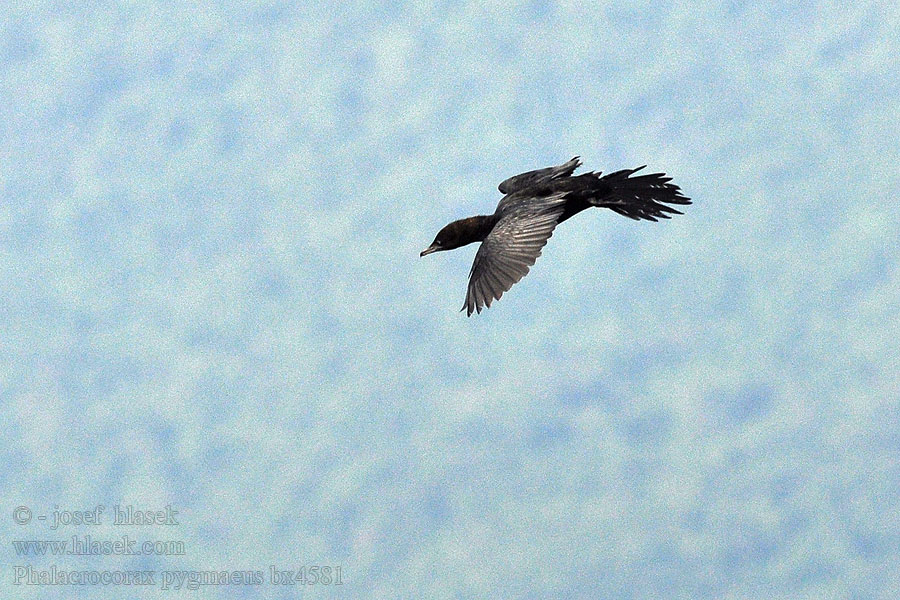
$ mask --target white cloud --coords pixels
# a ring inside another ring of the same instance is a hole
[[[896,414],[896,245],[900,224],[892,208],[897,185],[896,10],[856,7],[707,6],[700,8],[547,4],[276,5],[264,2],[238,10],[139,4],[57,13],[55,6],[13,15],[0,35],[0,135],[8,152],[0,164],[0,265],[2,385],[6,496],[76,508],[128,498],[152,504],[181,502],[190,557],[161,561],[171,568],[265,568],[265,561],[319,561],[346,565],[346,588],[320,589],[323,596],[375,597],[425,591],[435,597],[497,595],[739,597],[881,595],[894,588],[898,521],[879,508],[898,486],[891,415]],[[605,172],[641,164],[670,173],[696,203],[669,223],[635,223],[599,211],[563,224],[531,274],[485,314],[468,319],[458,313],[474,248],[420,260],[418,254],[445,221],[494,209],[497,182],[514,173],[574,156]]]

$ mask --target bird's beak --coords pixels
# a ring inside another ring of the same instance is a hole
[[[439,247],[433,244],[427,248],[420,253],[420,257],[423,257],[429,254],[439,251],[440,249]]]

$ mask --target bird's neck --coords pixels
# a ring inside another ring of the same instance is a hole
[[[459,220],[455,222],[458,233],[458,238],[462,245],[483,241],[493,228],[496,223],[497,219],[494,215],[487,216],[483,215],[479,215]]]

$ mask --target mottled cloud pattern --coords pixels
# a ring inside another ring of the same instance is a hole
[[[344,584],[281,589],[266,585],[209,585],[191,593],[198,598],[349,598],[891,598],[900,587],[900,295],[900,145],[899,9],[892,3],[582,3],[525,2],[218,3],[40,2],[0,9],[0,461],[4,540],[122,536],[185,541],[185,556],[20,557],[7,542],[4,564],[75,569],[223,570],[342,566]],[[418,254],[448,220],[494,210],[498,182],[518,172],[563,162],[577,153],[590,169],[667,171],[696,203],[671,221],[639,224],[606,211],[589,211],[559,227],[532,272],[489,310],[469,320],[459,313],[474,247],[419,259]],[[180,510],[178,527],[49,529],[44,523],[16,524],[12,510],[82,510],[115,503]],[[157,587],[14,585],[12,567],[4,567],[3,597],[173,597]]]

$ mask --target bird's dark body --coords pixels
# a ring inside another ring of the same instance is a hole
[[[564,209],[556,224],[561,223],[575,215],[593,206],[589,201],[594,198],[602,198],[609,194],[611,187],[591,175],[584,175],[555,181],[551,184],[542,184],[516,193],[519,194],[533,193],[545,197],[559,191],[565,191],[566,193]]]
[[[421,255],[457,248],[475,242],[482,242],[472,268],[466,302],[463,308],[469,315],[488,306],[525,275],[558,224],[591,207],[605,207],[630,218],[655,221],[659,218],[669,218],[669,214],[683,214],[667,204],[686,205],[692,203],[665,175],[660,173],[631,177],[642,168],[618,171],[605,176],[592,172],[572,177],[581,160],[577,157],[558,166],[528,172],[506,179],[497,188],[506,195],[498,204],[494,214],[471,217],[452,222],[440,231],[431,245]]]

